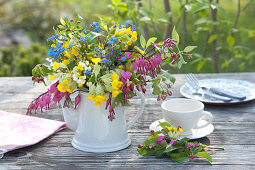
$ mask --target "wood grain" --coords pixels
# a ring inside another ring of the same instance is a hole
[[[126,149],[116,152],[99,154],[82,152],[73,148],[70,143],[74,134],[71,130],[66,129],[33,146],[13,151],[5,154],[4,158],[0,160],[0,169],[163,169],[170,168],[179,170],[194,169],[255,169],[255,101],[229,106],[214,106],[206,105],[204,109],[211,112],[214,116],[215,131],[207,137],[197,140],[203,143],[213,146],[224,147],[225,151],[219,151],[215,154],[212,154],[213,160],[212,166],[202,159],[195,159],[186,164],[179,164],[174,162],[167,158],[157,159],[154,157],[144,157],[139,155],[136,150],[136,146],[148,137],[150,133],[148,129],[149,125],[154,121],[162,118],[160,104],[153,95],[146,94],[146,105],[143,115],[131,130],[129,130],[129,134],[132,140],[132,144]],[[46,87],[39,85],[33,86],[32,82],[30,77],[0,77],[0,110],[25,114],[28,104],[38,95],[46,90]],[[224,78],[245,80],[255,84],[255,73],[230,73],[228,74],[201,74],[197,75],[199,79],[212,78]],[[60,109],[55,106],[49,111],[40,114],[32,115],[34,116],[63,121],[62,113]],[[186,81],[184,74],[173,75],[177,78],[176,84],[172,87],[173,95],[171,98],[182,97],[179,91],[180,86]],[[131,107],[126,108],[125,113],[128,121],[135,115],[139,101],[133,98]]]

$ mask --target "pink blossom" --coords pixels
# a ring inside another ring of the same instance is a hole
[[[138,144],[138,148],[140,149],[142,147],[141,144]]]
[[[81,99],[80,94],[78,94],[75,98],[75,109],[76,109],[78,104],[80,103]]]
[[[197,156],[194,155],[190,155],[190,158],[193,159]]]
[[[153,134],[154,134],[154,130],[151,130],[150,133]]]
[[[156,143],[159,144],[164,141],[167,141],[165,140],[164,140],[164,136],[158,136],[157,140],[156,138]]]
[[[198,147],[198,143],[195,143],[194,146],[194,148],[197,148]]]
[[[149,145],[149,147],[151,150],[154,146],[153,145]]]
[[[170,145],[172,146],[176,144],[177,140],[176,138],[175,140],[171,140],[169,144]]]
[[[188,145],[188,148],[192,148],[193,146],[193,144],[192,143],[188,143],[187,147]]]
[[[133,56],[130,52],[126,52],[128,53],[125,53],[126,59],[127,60],[132,58]]]

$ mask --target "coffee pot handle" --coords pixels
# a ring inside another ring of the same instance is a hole
[[[130,121],[128,123],[126,126],[126,128],[127,130],[131,128],[139,118],[142,114],[144,109],[145,103],[145,98],[143,93],[136,90],[136,94],[140,97],[141,101],[140,107],[137,113],[134,118]]]

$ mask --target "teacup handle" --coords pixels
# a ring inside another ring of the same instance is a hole
[[[213,119],[213,115],[209,112],[207,111],[203,111],[200,118],[202,118],[204,116],[208,117],[207,123],[204,124],[199,126],[196,126],[195,129],[198,129],[203,128],[207,126],[212,123]]]
[[[136,90],[136,94],[140,97],[141,101],[141,104],[139,109],[137,113],[134,118],[130,121],[128,123],[126,126],[126,128],[127,130],[131,128],[139,118],[142,114],[144,109],[145,103],[145,98],[143,93]]]

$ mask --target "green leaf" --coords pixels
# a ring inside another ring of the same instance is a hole
[[[210,36],[208,40],[208,43],[210,43],[214,41],[218,36],[217,34],[214,34]]]
[[[147,41],[146,48],[151,45],[152,41],[153,43],[158,39],[156,37],[152,37]]]
[[[204,65],[205,64],[205,60],[203,60],[199,62],[197,66],[197,71],[200,71]]]
[[[199,153],[195,154],[195,156],[202,157],[202,158],[206,158],[208,162],[212,163],[212,158],[210,154],[206,152],[197,152]]]
[[[63,18],[62,17],[61,15],[60,19],[60,23],[65,26],[66,24]]]
[[[99,94],[104,95],[105,91],[104,93],[104,89],[102,85],[101,84],[97,84],[95,91],[96,89],[96,95],[101,95]]]
[[[178,163],[184,163],[189,161],[189,158],[187,154],[188,153],[182,152],[178,153],[174,153],[170,154],[170,156],[173,160],[174,161]]]
[[[166,150],[160,150],[156,152],[156,156],[157,158],[161,158],[164,154],[164,151]]]
[[[145,16],[141,18],[140,17],[140,21],[151,21],[151,18],[146,16]]]
[[[194,14],[200,12],[201,11],[209,8],[209,4],[205,3],[199,3],[199,4],[195,6],[192,10]]]
[[[145,39],[141,34],[140,39],[140,43],[143,48],[145,48],[146,44],[146,40]]]
[[[228,35],[227,40],[227,42],[232,49],[233,44],[234,46],[235,40],[231,35]]]
[[[173,151],[181,148],[182,147],[171,146],[169,147],[165,150],[164,149],[164,153],[169,153]]]
[[[95,77],[96,76],[99,74],[100,70],[100,65],[95,65],[94,68],[93,72],[95,73]]]
[[[162,141],[160,144],[161,146],[166,147],[168,145],[166,141]]]
[[[62,25],[59,25],[57,26],[61,29],[62,29],[66,28]]]
[[[171,77],[171,73],[170,75],[166,70],[165,72],[162,68],[160,74],[171,81],[172,83],[176,83],[175,82],[176,79],[172,76]]]
[[[195,25],[204,24],[208,22],[208,19],[204,18],[199,18],[201,19],[196,20],[194,24]]]
[[[140,148],[142,149],[137,149],[138,153],[144,156],[151,156],[155,154],[155,150],[153,149],[154,150],[148,149]]]
[[[189,52],[190,52],[194,49],[198,47],[196,46],[187,46],[186,48],[185,46],[184,52],[188,53]]]
[[[180,69],[182,66],[182,62],[180,60],[177,64],[177,67]]]
[[[174,26],[172,33],[172,39],[176,40],[178,42],[176,43],[178,46],[179,40],[179,35],[176,30]]]
[[[118,5],[119,4],[121,0],[112,0],[112,2],[114,5]]]

